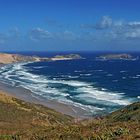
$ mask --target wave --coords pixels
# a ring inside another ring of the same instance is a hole
[[[96,72],[102,72],[104,70],[93,70]]]
[[[101,101],[106,101],[106,103],[108,102],[121,105],[127,105],[131,103],[127,100],[123,99],[122,95],[118,93],[107,92],[105,91],[100,91],[95,88],[91,87],[83,87],[78,89],[77,90],[77,91],[82,93],[84,93],[76,96],[80,98],[85,98],[87,97],[94,100],[95,99]]]
[[[118,82],[118,80],[112,80],[112,82]]]
[[[100,88],[100,89],[94,87],[93,83],[91,83],[75,80],[72,78],[77,78],[79,77],[68,75],[67,75],[65,80],[64,80],[57,78],[51,78],[51,79],[46,76],[42,75],[33,74],[29,72],[25,65],[28,63],[17,63],[17,64],[5,66],[0,69],[1,79],[4,80],[8,80],[8,82],[11,82],[12,87],[13,85],[23,87],[31,91],[35,94],[41,96],[45,98],[54,99],[60,102],[66,103],[67,104],[71,104],[75,106],[81,107],[82,109],[89,110],[91,113],[94,109],[95,113],[98,109],[98,111],[105,110],[105,108],[97,105],[103,105],[114,106],[127,105],[131,103],[131,100],[124,98],[124,95],[121,93],[117,93],[111,92],[104,88]]]
[[[91,76],[93,74],[88,73],[86,74],[80,74],[80,76]]]
[[[36,69],[40,69],[48,67],[49,66],[37,66],[32,68]]]
[[[138,76],[129,76],[130,79],[139,79],[140,77]]]
[[[112,74],[108,74],[105,76],[111,77],[114,75]]]
[[[127,77],[122,77],[122,79],[127,79]]]
[[[120,71],[120,73],[127,73],[127,71],[122,71],[124,70]]]

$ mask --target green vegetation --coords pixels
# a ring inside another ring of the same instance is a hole
[[[48,108],[41,105],[31,104],[32,103],[27,103],[18,99],[4,95],[5,94],[0,94],[0,140],[57,140],[115,140],[119,139],[124,140],[140,140],[140,102],[135,103],[120,110],[112,113],[109,115],[101,118],[99,117],[94,119],[78,121],[75,121],[72,117],[64,115]]]

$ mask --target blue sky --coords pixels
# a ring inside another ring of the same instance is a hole
[[[11,51],[15,50],[22,51],[30,50],[37,51],[70,51],[68,50],[77,51],[86,51],[90,50],[95,51],[95,50],[102,51],[124,51],[128,50],[135,51],[140,51],[140,0],[0,0],[0,51]]]

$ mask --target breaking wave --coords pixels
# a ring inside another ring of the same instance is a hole
[[[71,104],[82,108],[83,109],[87,110],[90,112],[95,113],[99,111],[105,111],[110,108],[120,106],[127,105],[131,103],[131,101],[129,98],[125,98],[125,97],[124,93],[112,92],[104,88],[100,88],[100,89],[96,88],[93,83],[75,80],[76,76],[73,76],[69,75],[65,77],[68,78],[64,80],[57,78],[48,78],[47,76],[43,75],[32,74],[32,73],[28,71],[27,67],[25,65],[28,63],[16,63],[18,64],[8,65],[0,68],[0,77],[1,81],[5,82],[12,85],[13,86],[23,87],[30,90],[31,91],[36,95],[49,99],[54,99],[60,102],[66,103],[67,104]],[[85,74],[86,76],[90,76],[90,74]],[[80,73],[80,71],[76,71],[74,72]],[[41,66],[38,68],[42,68]]]

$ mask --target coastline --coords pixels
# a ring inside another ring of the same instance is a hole
[[[19,87],[8,85],[10,84],[0,82],[0,91],[3,93],[16,98],[19,99],[23,100],[23,101],[32,103],[39,104],[43,105],[47,107],[63,114],[71,116],[77,119],[81,119],[90,118],[93,116],[89,116],[87,111],[79,107],[76,107],[76,106],[63,103],[60,102],[55,100],[45,99],[42,97],[38,95],[37,95],[28,89],[26,89],[23,87]],[[81,59],[83,58],[79,55],[75,54],[65,55],[63,56],[59,55],[54,57],[48,58],[44,57],[26,56],[21,55],[17,54],[13,54],[1,53],[2,59],[1,62],[2,62],[0,67],[4,67],[3,66],[15,63],[22,63],[27,62],[27,63],[31,61],[31,62],[48,61],[64,61],[77,59]]]
[[[32,103],[37,104],[43,105],[47,107],[63,114],[71,116],[76,119],[80,120],[85,119],[92,118],[92,116],[86,115],[87,113],[88,112],[80,108],[75,106],[62,103],[58,102],[59,101],[53,100],[45,99],[41,97],[34,94],[34,93],[27,89],[20,87],[14,87],[9,85],[5,83],[0,82],[0,92],[1,92],[8,95],[16,98],[19,99],[23,100],[23,101]]]

